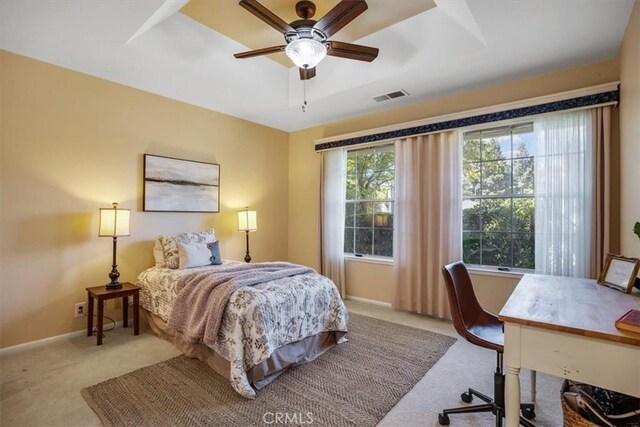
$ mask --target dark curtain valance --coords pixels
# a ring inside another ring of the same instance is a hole
[[[462,118],[384,132],[316,144],[314,149],[318,151],[351,146],[414,136],[424,134],[494,122],[531,116],[553,112],[610,103],[619,101],[619,89],[565,100],[551,102],[492,113],[483,114]]]

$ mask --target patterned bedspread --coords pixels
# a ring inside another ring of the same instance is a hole
[[[222,327],[219,332],[218,341],[211,348],[231,363],[230,377],[232,387],[239,393],[248,398],[255,398],[255,393],[246,376],[247,370],[269,358],[278,347],[327,331],[347,331],[348,313],[336,287],[330,279],[315,273],[284,278],[253,286],[242,288],[233,293],[225,310]],[[140,306],[167,321],[177,294],[176,285],[179,278],[196,270],[208,270],[215,275],[216,265],[199,268],[180,270],[154,267],[144,271],[139,275],[137,283],[142,288],[140,292]]]

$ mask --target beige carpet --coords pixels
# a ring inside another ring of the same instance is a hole
[[[259,393],[255,402],[245,399],[236,394],[225,380],[215,374],[202,362],[181,356],[106,381],[82,390],[82,395],[101,418],[105,425],[179,425],[246,426],[281,421],[328,426],[374,426],[405,395],[444,354],[455,341],[452,337],[353,314],[349,323],[349,342],[331,350],[313,362],[291,369]]]

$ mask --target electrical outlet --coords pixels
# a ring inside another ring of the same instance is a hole
[[[115,308],[117,310],[121,308],[122,304],[122,302],[120,298],[118,298],[114,300],[114,310]]]
[[[86,305],[85,301],[80,303],[76,303],[74,309],[74,317],[76,318],[81,317],[86,314]]]

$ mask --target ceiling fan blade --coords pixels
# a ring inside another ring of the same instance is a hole
[[[342,0],[315,24],[314,28],[321,31],[329,38],[369,8],[365,0]]]
[[[328,48],[327,55],[349,59],[371,62],[378,56],[379,50],[380,49],[371,47],[359,45],[336,41],[331,41],[326,43]]]
[[[296,30],[286,22],[273,13],[257,1],[255,0],[241,0],[238,4],[260,19],[275,29],[283,33],[294,31]]]
[[[285,44],[280,46],[276,46],[248,51],[234,54],[234,58],[241,59],[248,58],[280,52],[285,50]]]
[[[316,76],[316,68],[315,67],[311,68],[303,69],[305,68],[299,68],[300,79],[303,80],[307,80],[312,78]]]

